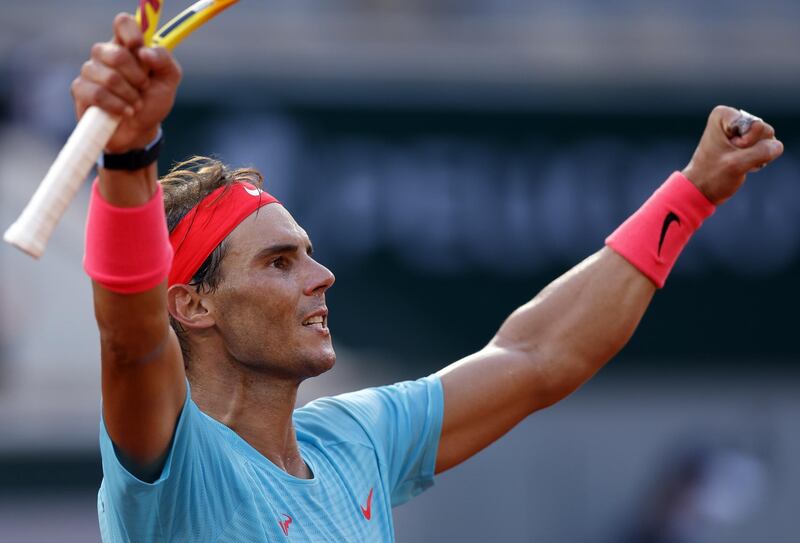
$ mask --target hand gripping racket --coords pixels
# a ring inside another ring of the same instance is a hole
[[[37,259],[41,256],[55,227],[89,173],[96,160],[118,126],[120,118],[109,114],[94,105],[86,111],[48,171],[32,198],[19,217],[5,232],[4,240]],[[155,31],[163,0],[140,0],[137,17],[142,27],[146,45],[161,46],[171,50],[193,31],[238,0],[199,0],[172,19],[159,30]]]

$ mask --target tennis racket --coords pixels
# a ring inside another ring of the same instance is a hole
[[[42,255],[55,227],[86,178],[101,152],[118,126],[120,118],[109,114],[97,107],[90,107],[85,113],[53,163],[31,199],[19,217],[4,233],[4,240],[35,258]],[[146,45],[161,46],[171,50],[192,32],[238,0],[198,0],[156,31],[163,0],[140,0],[137,18],[143,30]]]

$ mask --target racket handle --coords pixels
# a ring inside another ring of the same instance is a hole
[[[63,215],[67,207],[86,178],[101,152],[113,134],[120,121],[118,117],[112,116],[98,107],[92,106],[85,113],[53,163],[31,199],[19,217],[6,231],[3,239],[37,259],[41,256],[55,227]]]

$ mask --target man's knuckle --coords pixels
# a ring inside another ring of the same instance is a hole
[[[89,97],[93,102],[98,103],[104,100],[108,93],[103,87],[99,86],[94,86],[89,93]]]
[[[109,52],[108,58],[108,62],[111,66],[118,67],[122,64],[124,59],[123,56],[123,52],[119,49],[115,49]]]
[[[70,91],[72,96],[75,97],[80,89],[80,88],[82,81],[81,77],[78,77],[74,78],[70,85]]]
[[[138,69],[134,69],[129,71],[128,76],[131,82],[135,84],[142,84],[147,78],[146,74],[142,70]]]
[[[717,105],[712,111],[711,118],[718,122],[720,122],[727,126],[734,121],[737,117],[737,110],[728,106],[722,105]]]
[[[104,78],[104,82],[107,86],[114,87],[121,85],[123,83],[123,79],[119,72],[111,70],[107,72]]]
[[[772,144],[769,140],[765,139],[759,142],[759,160],[763,162],[767,160],[772,156],[773,150]]]
[[[93,44],[90,50],[90,55],[94,58],[99,58],[103,55],[106,48],[107,43],[99,42]]]
[[[125,23],[129,16],[127,13],[121,12],[116,15],[114,19],[113,24],[115,29],[120,27],[121,25]]]
[[[127,61],[128,57],[128,53],[121,47],[117,46],[109,52],[108,57],[108,63],[113,66],[116,67],[122,66]]]
[[[723,105],[716,105],[712,110],[711,115],[714,116],[720,116],[722,115],[731,109],[731,108],[728,107]]]

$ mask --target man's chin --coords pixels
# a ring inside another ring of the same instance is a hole
[[[330,370],[334,367],[336,360],[336,355],[331,346],[330,351],[322,354],[314,358],[312,363],[309,364],[309,373],[308,377],[315,377],[324,373]]]

